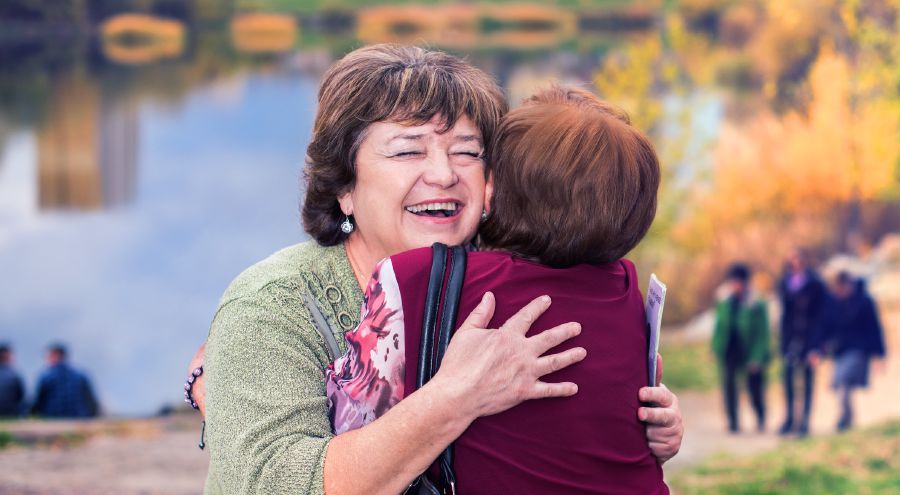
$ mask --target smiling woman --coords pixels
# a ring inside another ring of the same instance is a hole
[[[429,123],[412,127],[390,121],[371,124],[357,154],[357,187],[338,198],[341,210],[347,216],[353,216],[358,225],[356,235],[350,236],[346,243],[347,252],[354,266],[374,267],[379,260],[414,246],[449,241],[451,245],[467,243],[477,228],[490,189],[486,188],[481,133],[468,117],[461,118],[447,131],[441,115],[436,115]],[[357,273],[361,287],[365,286],[371,271]]]
[[[364,285],[379,259],[436,242],[465,245],[475,236],[489,190],[482,155],[507,107],[502,94],[490,77],[457,57],[418,48],[378,45],[353,51],[327,71],[319,93],[319,105],[305,170],[307,193],[302,212],[304,228],[315,240],[284,249],[246,270],[227,288],[211,325],[204,372],[193,391],[203,404],[203,377],[207,380],[208,443],[211,454],[206,493],[399,493],[478,417],[496,414],[529,399],[570,396],[577,392],[575,383],[544,383],[539,378],[583,359],[583,349],[575,348],[556,354],[543,354],[581,332],[578,323],[564,323],[527,339],[524,332],[551,305],[548,297],[537,297],[505,321],[506,333],[487,329],[493,310],[493,298],[488,294],[453,337],[447,353],[480,357],[476,361],[444,364],[434,378],[379,419],[359,429],[333,437],[327,411],[324,370],[347,346],[343,335],[359,323]],[[650,413],[649,444],[659,459],[669,458],[680,446],[681,422],[674,395],[660,387],[648,398],[663,405]],[[517,370],[512,377],[497,375],[496,369]]]

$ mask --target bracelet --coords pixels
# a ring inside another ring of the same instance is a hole
[[[202,365],[194,369],[188,377],[184,384],[184,401],[189,404],[190,404],[193,409],[199,410],[199,407],[194,399],[192,395],[192,388],[194,383],[198,377],[202,375],[203,371]]]

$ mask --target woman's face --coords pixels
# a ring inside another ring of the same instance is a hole
[[[400,252],[441,242],[450,245],[461,244],[470,240],[476,232],[487,194],[484,174],[483,145],[479,130],[466,116],[460,118],[451,130],[441,133],[440,115],[423,125],[411,126],[388,122],[378,122],[370,125],[357,153],[356,164],[356,183],[353,190],[339,198],[342,212],[353,215],[356,227],[353,234],[370,255],[379,259]]]

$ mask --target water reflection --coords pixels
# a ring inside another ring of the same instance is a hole
[[[277,249],[304,239],[297,214],[299,163],[311,123],[316,81],[287,70],[273,75],[244,75],[193,89],[176,108],[145,100],[137,109],[141,146],[137,154],[136,195],[127,207],[76,214],[38,209],[36,193],[28,194],[38,171],[39,140],[22,133],[11,139],[4,168],[0,172],[0,197],[9,191],[19,195],[14,205],[1,200],[4,238],[0,239],[0,268],[5,280],[0,286],[0,329],[18,349],[19,363],[30,377],[36,376],[43,344],[58,339],[70,342],[74,361],[87,366],[109,411],[121,413],[147,413],[177,399],[178,384],[191,349],[203,339],[217,301],[227,283],[246,266]]]
[[[82,75],[70,74],[55,81],[49,100],[52,111],[37,130],[39,201],[40,209],[70,209],[87,210],[120,206],[130,202],[134,197],[137,172],[138,120],[136,105],[128,100],[116,100],[102,93],[98,87]]]

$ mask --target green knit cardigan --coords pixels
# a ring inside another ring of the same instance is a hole
[[[346,347],[343,334],[358,324],[363,295],[351,268],[343,245],[325,248],[311,240],[282,250],[246,270],[233,281],[223,296],[212,322],[206,350],[205,369],[207,388],[207,441],[210,454],[210,464],[205,490],[206,494],[324,494],[323,471],[325,453],[332,435],[327,410],[323,371]]]

